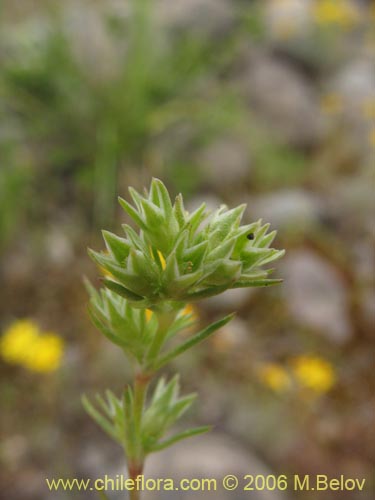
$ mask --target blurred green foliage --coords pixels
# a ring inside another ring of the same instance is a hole
[[[13,137],[0,137],[2,191],[7,190],[7,197],[1,196],[1,226],[6,226],[8,234],[21,207],[14,211],[11,201],[21,198],[25,184],[29,185],[28,196],[42,196],[44,200],[59,204],[87,202],[93,206],[94,225],[108,224],[113,214],[115,197],[120,169],[137,168],[146,163],[151,171],[160,164],[182,173],[174,177],[179,188],[194,189],[194,162],[187,157],[186,148],[178,152],[172,143],[168,143],[168,151],[155,151],[158,147],[157,140],[166,130],[177,124],[193,124],[191,141],[197,143],[214,134],[216,130],[226,126],[232,111],[225,111],[228,98],[224,89],[218,88],[214,100],[202,98],[198,86],[206,77],[219,72],[229,44],[213,47],[211,42],[184,34],[172,40],[155,24],[149,1],[132,2],[133,10],[129,19],[107,18],[105,24],[106,32],[114,49],[125,44],[126,50],[119,51],[118,66],[113,74],[103,79],[87,72],[77,60],[69,37],[64,31],[59,17],[52,16],[43,39],[34,41],[30,33],[12,33],[9,48],[0,62],[0,90],[3,103],[0,108],[3,122],[14,122]],[[19,160],[11,145],[16,142],[25,147],[24,168],[18,167]],[[6,40],[9,34],[2,25],[2,38]],[[40,206],[38,215],[42,218],[44,208]]]

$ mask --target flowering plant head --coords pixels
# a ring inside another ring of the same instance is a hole
[[[152,179],[150,190],[142,195],[132,188],[128,188],[135,206],[120,198],[120,204],[138,226],[141,231],[137,232],[127,224],[123,225],[125,238],[103,230],[103,236],[109,253],[100,253],[90,250],[90,256],[111,276],[104,278],[103,283],[107,288],[124,297],[135,307],[157,307],[168,302],[169,305],[190,302],[215,295],[232,288],[264,286],[278,283],[282,280],[268,279],[270,271],[262,267],[281,257],[285,251],[269,248],[277,232],[267,233],[270,224],[263,224],[259,221],[246,225],[241,225],[241,220],[246,204],[229,210],[224,204],[212,214],[207,213],[205,203],[191,213],[185,210],[181,193],[177,196],[173,205],[166,187],[159,179]]]
[[[89,414],[110,436],[121,444],[127,456],[129,474],[133,478],[142,473],[145,459],[148,454],[165,448],[178,441],[208,431],[208,426],[192,428],[165,438],[171,426],[189,409],[195,398],[195,393],[180,398],[178,375],[167,382],[163,377],[152,389],[149,383],[160,368],[207,338],[229,321],[234,315],[229,315],[212,323],[196,333],[185,338],[177,334],[196,325],[194,314],[185,307],[187,303],[215,295],[232,288],[271,285],[281,281],[268,278],[270,271],[262,267],[280,257],[284,252],[269,248],[276,233],[267,233],[269,225],[262,225],[260,221],[246,225],[240,225],[245,205],[229,210],[224,204],[212,214],[208,214],[203,204],[190,214],[185,210],[182,197],[178,195],[173,205],[166,188],[160,180],[152,179],[150,190],[142,195],[129,187],[134,206],[120,198],[120,204],[138,226],[138,232],[128,225],[124,224],[125,238],[103,230],[107,251],[100,253],[90,250],[90,255],[104,272],[103,287],[99,292],[88,282],[86,284],[91,297],[89,311],[94,324],[110,341],[119,346],[132,361],[135,369],[133,386],[127,384],[120,399],[108,390],[105,399],[97,394],[97,405],[93,405],[85,396],[82,401]],[[132,492],[131,499],[139,500],[138,492]],[[148,389],[152,390],[152,396],[147,398]]]

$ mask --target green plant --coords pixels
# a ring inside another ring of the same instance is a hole
[[[157,383],[148,402],[147,394],[150,383],[157,371],[175,358],[202,341],[228,322],[232,314],[211,324],[186,340],[178,340],[179,332],[194,325],[193,315],[184,313],[186,304],[218,294],[231,288],[273,285],[281,280],[268,278],[270,271],[262,267],[282,256],[284,251],[268,248],[277,233],[267,233],[269,225],[263,225],[260,221],[240,226],[245,204],[230,210],[224,205],[209,216],[203,204],[190,214],[185,210],[181,194],[172,205],[167,189],[160,180],[152,179],[150,190],[143,195],[129,187],[134,206],[120,198],[120,204],[141,230],[137,232],[128,225],[124,225],[125,238],[103,230],[107,251],[100,253],[90,250],[91,257],[106,272],[100,293],[88,282],[87,287],[91,296],[89,311],[94,324],[110,341],[122,348],[126,356],[132,360],[135,366],[134,385],[127,385],[120,399],[108,390],[105,399],[97,395],[98,409],[84,396],[84,406],[96,422],[114,439],[121,444],[125,452],[130,477],[134,479],[142,473],[146,456],[178,441],[208,431],[208,426],[194,428],[168,437],[164,437],[173,424],[188,410],[195,398],[195,394],[180,397],[178,374],[168,382],[163,376]],[[133,490],[130,495],[133,500],[139,499],[139,492]]]

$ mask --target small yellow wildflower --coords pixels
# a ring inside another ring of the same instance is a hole
[[[60,365],[64,348],[62,339],[53,333],[49,333],[40,336],[31,348],[30,352],[24,363],[26,367],[33,371],[40,372],[50,372],[56,370]]]
[[[8,328],[0,339],[0,354],[5,361],[12,364],[20,364],[24,363],[29,353],[30,347],[37,341],[39,334],[39,328],[35,323],[29,320],[20,320],[15,322]]]
[[[48,372],[56,370],[60,365],[64,349],[64,345],[62,339],[53,333],[42,334],[37,324],[29,320],[19,320],[14,323],[8,328],[0,339],[0,354],[3,359],[9,363],[21,365],[33,371],[40,372]]]
[[[265,385],[271,389],[276,392],[283,392],[287,390],[291,385],[291,381],[290,377],[288,373],[280,364],[274,363],[266,363],[258,369],[258,374],[261,380]]]
[[[291,365],[293,373],[299,383],[304,387],[312,390],[318,393],[323,393],[329,391],[335,383],[336,377],[332,365],[322,358],[315,356],[303,355],[292,360]]]
[[[350,2],[346,0],[317,0],[313,7],[313,13],[316,23],[322,25],[330,25],[334,24],[346,28],[353,26],[359,21],[359,13],[357,8]]]

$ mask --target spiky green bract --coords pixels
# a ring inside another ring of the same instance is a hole
[[[99,292],[85,279],[86,287],[90,295],[89,314],[95,326],[112,342],[123,349],[127,355],[133,356],[139,364],[146,367],[147,356],[161,326],[157,315],[143,309],[134,308],[126,299],[107,289],[101,289]],[[166,329],[163,333],[163,339],[153,361],[147,368],[157,369],[208,337],[231,320],[234,315],[229,315],[211,324],[187,340],[180,341],[173,349],[166,353],[162,350],[165,344],[178,333],[195,325],[196,321],[192,314],[186,313],[183,308],[174,313]]]
[[[162,377],[158,382],[148,404],[142,413],[140,425],[136,425],[133,408],[134,394],[130,387],[125,388],[122,398],[118,398],[110,391],[106,391],[106,399],[102,398],[98,393],[96,397],[96,405],[92,404],[84,395],[82,401],[86,410],[98,425],[113,439],[123,446],[130,460],[135,453],[142,458],[151,453],[162,449],[179,440],[208,431],[208,426],[193,428],[163,440],[173,424],[188,410],[196,398],[195,393],[179,398],[179,381],[177,375],[168,382]]]
[[[89,314],[94,324],[110,341],[119,346],[129,355],[133,356],[141,363],[147,349],[156,333],[158,327],[158,323],[156,317],[151,315],[148,319],[146,309],[139,309],[131,307],[128,301],[119,295],[107,289],[102,289],[98,292],[87,282],[85,282],[90,294]]]
[[[241,225],[245,204],[229,210],[224,204],[210,216],[207,212],[204,204],[191,213],[187,212],[184,207],[182,196],[178,195],[173,205],[166,187],[159,179],[153,179],[148,193],[143,196],[133,189],[129,189],[134,205],[120,198],[120,204],[139,228],[138,232],[124,224],[125,239],[105,231],[103,235],[108,253],[100,253],[90,250],[90,255],[111,277],[104,280],[105,286],[126,298],[137,307],[153,307],[166,302],[189,302],[218,294],[230,288],[259,286],[265,286],[281,282],[268,278],[270,271],[263,267],[281,257],[285,251],[269,248],[276,234],[275,230],[268,234],[269,224],[264,225],[259,221],[246,225]]]

